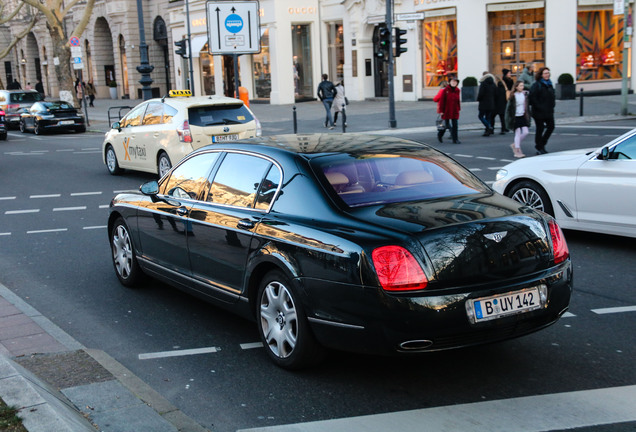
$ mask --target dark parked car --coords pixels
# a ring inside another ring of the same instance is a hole
[[[52,130],[65,131],[86,132],[84,116],[78,112],[78,110],[68,103],[63,101],[42,101],[35,103],[25,112],[21,115],[20,124],[20,130],[24,133],[31,129],[38,135]]]
[[[279,366],[292,369],[317,363],[325,347],[365,353],[406,354],[455,348],[519,337],[553,324],[568,308],[572,287],[572,269],[567,244],[555,219],[492,191],[469,171],[443,153],[425,145],[395,138],[348,134],[274,136],[208,146],[190,154],[159,181],[144,183],[138,192],[119,193],[111,202],[108,229],[115,272],[122,284],[134,287],[146,273],[256,321],[267,354]]]
[[[34,90],[0,90],[0,110],[5,111],[6,123],[7,128],[13,127],[17,129],[19,125],[21,114],[31,107],[33,103],[43,100],[43,96],[38,92]]]
[[[7,128],[5,116],[5,112],[2,110],[0,110],[0,140],[6,140],[7,138]]]

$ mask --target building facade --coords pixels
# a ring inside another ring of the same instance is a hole
[[[623,14],[614,15],[613,0],[394,0],[394,26],[405,30],[407,52],[395,59],[394,76],[395,100],[411,101],[431,97],[448,74],[457,75],[460,80],[468,76],[480,77],[484,70],[500,75],[504,67],[518,75],[526,65],[549,66],[554,80],[562,73],[572,74],[578,87],[587,90],[619,90],[622,84],[623,62],[627,63],[628,85],[633,89],[631,37],[633,0],[629,1],[629,17],[626,23]],[[347,97],[352,100],[388,97],[387,63],[374,56],[373,37],[386,18],[386,2],[379,0],[261,0],[258,4],[261,51],[254,54],[243,54],[238,57],[239,84],[248,90],[250,99],[275,104],[287,104],[314,99],[322,74],[327,73],[333,82],[345,80]],[[206,0],[181,0],[149,0],[144,2],[145,38],[149,48],[153,95],[164,95],[169,88],[189,88],[191,75],[195,94],[234,94],[234,57],[209,54]],[[93,80],[100,97],[109,97],[114,87],[118,98],[141,98],[140,74],[134,69],[140,62],[138,16],[135,2],[98,0],[86,30],[81,38],[84,81]],[[51,47],[44,23],[39,23],[4,61],[4,82],[13,76],[23,84],[42,78],[47,94],[55,94],[58,87],[52,68]],[[191,36],[192,60],[176,55],[174,42],[187,37],[189,31]],[[68,30],[80,19],[80,5],[66,21]],[[13,33],[21,30],[18,24],[9,28]]]

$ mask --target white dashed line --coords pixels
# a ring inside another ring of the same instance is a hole
[[[168,351],[151,353],[139,354],[138,356],[139,360],[155,359],[160,358],[175,357],[200,354],[213,353],[217,353],[217,348],[213,347],[203,348],[182,350]]]
[[[488,167],[488,170],[498,170],[503,167],[499,166],[497,167]]]
[[[100,205],[99,208],[101,209],[108,208],[111,206],[107,205]]]
[[[101,153],[101,151],[74,151],[73,154],[96,154]]]
[[[564,318],[569,318],[576,317],[576,315],[570,312],[566,312],[561,316]]]
[[[25,210],[15,210],[5,211],[5,215],[16,214],[39,213],[40,209],[27,209]]]
[[[74,149],[59,149],[55,151],[59,152],[72,152],[76,150]]]
[[[88,192],[72,193],[69,195],[74,196],[81,196],[96,195],[100,195],[103,193],[100,191],[98,192]]]
[[[463,157],[470,158],[474,157],[473,155],[457,154],[452,154],[453,157]]]
[[[93,226],[83,227],[83,230],[103,229],[107,228],[108,227],[104,225],[100,226]]]
[[[472,172],[478,172],[483,170],[480,168],[470,168],[468,169]]]
[[[245,350],[249,349],[262,348],[263,346],[262,342],[255,342],[253,343],[246,343],[240,344],[241,349]]]
[[[7,232],[3,233],[0,233],[0,236],[7,236],[11,235],[11,232]]]
[[[17,198],[14,196],[8,196],[6,197],[0,197],[0,200],[13,200]]]
[[[475,158],[479,159],[484,160],[498,160],[495,158],[491,157],[478,156]]]
[[[69,211],[82,210],[86,210],[87,207],[85,206],[79,206],[75,207],[67,207],[57,208],[53,208],[53,211]]]
[[[68,231],[68,229],[66,228],[61,228],[57,229],[39,230],[27,231],[27,234],[35,234],[46,233],[61,232]]]
[[[604,308],[598,309],[592,309],[592,312],[599,314],[624,313],[622,312],[635,312],[636,310],[636,306],[627,306],[625,307]]]
[[[32,199],[47,198],[56,198],[61,197],[61,194],[49,194],[47,195],[32,195],[28,197]]]

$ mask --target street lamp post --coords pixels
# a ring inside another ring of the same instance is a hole
[[[145,41],[145,35],[142,0],[137,0],[138,23],[140,36],[140,58],[141,64],[135,68],[141,75],[139,82],[142,86],[142,91],[143,101],[152,98],[152,91],[150,85],[153,81],[150,75],[154,68],[155,67],[149,64],[148,53],[148,47]]]

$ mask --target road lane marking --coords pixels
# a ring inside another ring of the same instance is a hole
[[[400,432],[419,432],[425,429],[440,432],[462,431],[469,432],[487,431],[492,432],[538,432],[542,431],[571,429],[636,421],[636,385],[541,395],[462,404],[354,417],[239,430],[245,432],[252,430],[263,432],[321,432],[327,430],[331,432],[346,432],[354,430],[362,430],[366,432],[382,432],[395,429],[398,424]]]
[[[0,233],[0,236],[7,236],[11,235],[11,232],[7,232],[3,233]]]
[[[70,196],[81,196],[96,195],[100,195],[103,193],[100,191],[98,192],[87,192],[71,193]]]
[[[475,158],[479,159],[486,160],[496,160],[496,158],[491,157],[478,156]]]
[[[55,151],[59,152],[72,152],[76,150],[74,149],[59,149]]]
[[[597,125],[599,126],[585,125],[562,125],[560,124],[556,127],[561,128],[586,129],[626,129],[630,130],[634,128],[631,126],[603,126]]]
[[[87,207],[85,206],[78,206],[76,207],[69,207],[53,208],[53,211],[69,211],[82,210],[86,210]]]
[[[40,209],[26,209],[24,210],[15,210],[5,211],[5,215],[15,214],[19,214],[36,213],[40,211]]]
[[[7,196],[5,197],[0,197],[0,200],[13,200],[17,198],[14,196]]]
[[[108,227],[104,225],[100,225],[102,226],[91,226],[83,227],[83,230],[102,229],[104,229]]]
[[[111,206],[109,205],[100,205],[99,208],[101,209],[108,208]]]
[[[627,306],[625,307],[601,308],[599,309],[592,309],[592,312],[599,314],[624,313],[622,312],[635,312],[636,310],[636,306]]]
[[[262,348],[263,346],[262,342],[254,342],[252,343],[246,343],[240,344],[241,349],[245,350],[249,349]]]
[[[35,234],[46,233],[61,232],[68,231],[68,229],[66,228],[58,228],[60,229],[55,229],[39,230],[27,231],[27,234]]]
[[[470,158],[474,157],[473,155],[459,154],[452,154],[453,157],[463,157]]]
[[[562,316],[562,318],[567,318],[576,317],[576,315],[570,312],[565,312]]]
[[[139,360],[154,359],[162,358],[183,356],[210,353],[216,353],[218,348],[212,347],[203,348],[180,350],[149,353],[139,354],[138,356]]]
[[[50,194],[46,195],[31,195],[28,197],[32,199],[45,198],[54,198],[61,197],[61,194]]]
[[[73,154],[96,154],[101,153],[101,151],[74,151]]]

